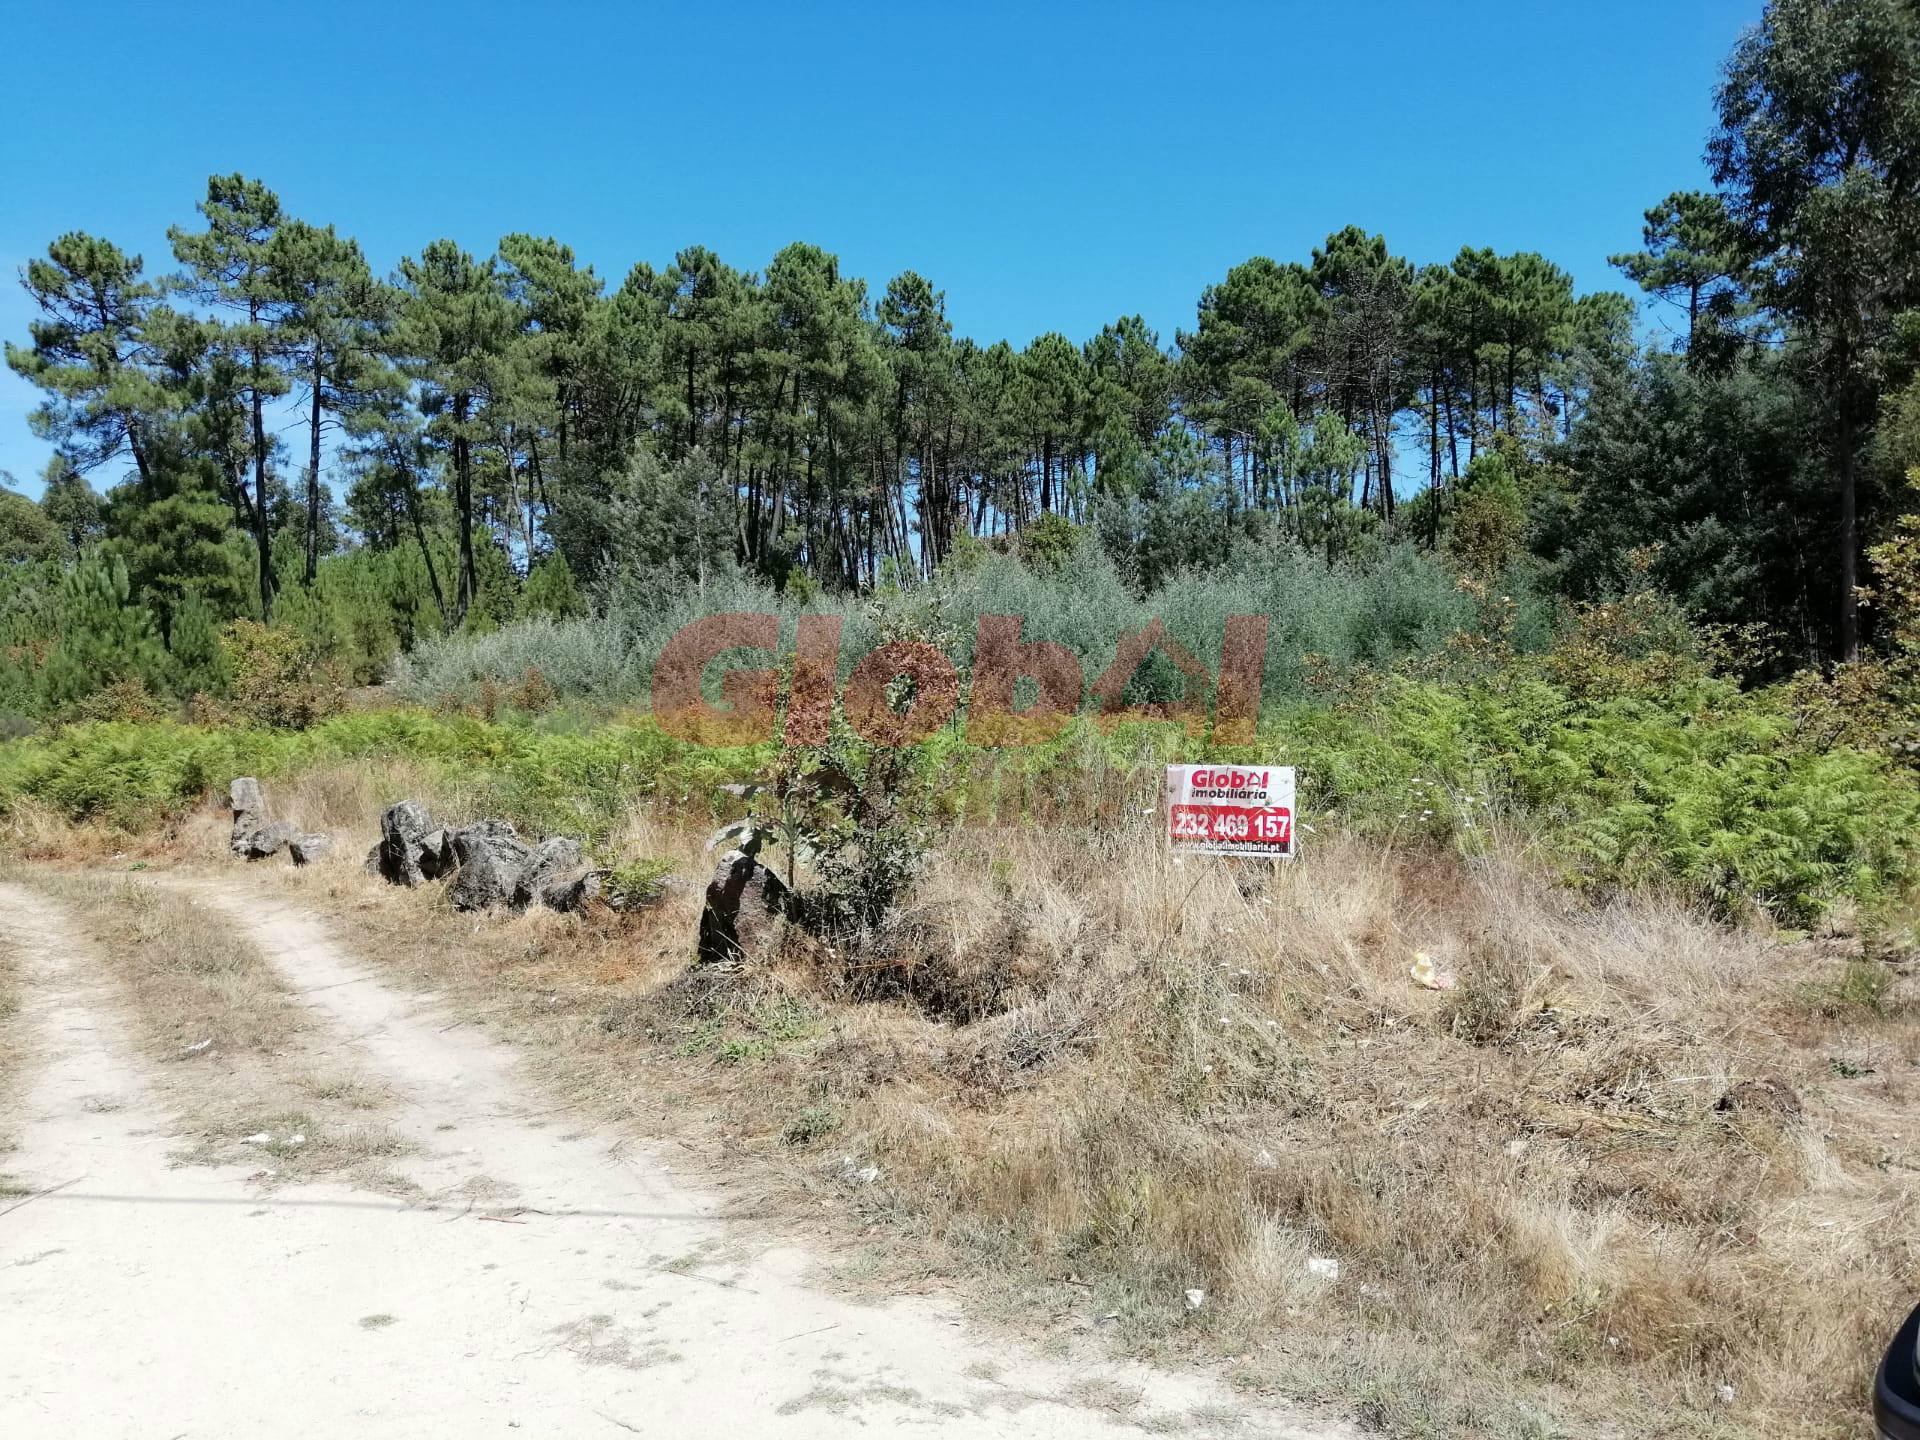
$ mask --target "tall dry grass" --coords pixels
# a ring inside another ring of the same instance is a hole
[[[1149,1353],[1197,1345],[1237,1358],[1244,1382],[1339,1403],[1398,1433],[1550,1433],[1553,1424],[1629,1418],[1628,1434],[1738,1428],[1813,1434],[1847,1430],[1879,1346],[1916,1288],[1911,1121],[1919,1040],[1907,961],[1838,937],[1794,942],[1726,929],[1653,895],[1591,905],[1515,858],[1487,862],[1331,840],[1284,870],[1167,859],[1149,833],[972,829],[949,835],[900,917],[853,954],[798,941],[775,963],[720,984],[685,976],[706,856],[697,833],[637,810],[615,848],[672,859],[688,885],[644,917],[454,917],[436,891],[396,892],[362,877],[356,863],[382,804],[423,793],[445,819],[466,819],[474,799],[401,763],[320,768],[273,787],[276,814],[353,834],[327,866],[265,871],[350,921],[367,955],[447,990],[503,1033],[534,1045],[549,1081],[578,1102],[676,1134],[697,1130],[769,1194],[830,1204],[868,1231],[855,1255],[877,1284],[959,1277],[1019,1314],[1073,1314]],[[209,807],[153,848],[211,857],[224,850],[225,818]],[[137,954],[182,954],[136,915],[114,933]],[[1452,991],[1421,990],[1407,971],[1420,951],[1457,977]],[[44,853],[76,843],[47,822]],[[150,1027],[169,1012],[136,989]]]
[[[798,1223],[835,1219],[850,1270],[887,1289],[956,1280],[1011,1318],[1081,1324],[1141,1353],[1226,1355],[1244,1385],[1331,1404],[1398,1434],[1546,1434],[1598,1425],[1622,1434],[1851,1433],[1876,1353],[1920,1285],[1912,1120],[1920,1042],[1908,956],[1870,953],[1856,939],[1779,937],[1727,929],[1656,895],[1592,903],[1557,887],[1509,845],[1492,862],[1325,839],[1288,868],[1168,859],[1150,833],[973,829],[950,834],[896,921],[852,952],[794,937],[779,958],[727,979],[687,971],[699,889],[712,858],[672,819],[636,812],[624,848],[671,859],[688,885],[641,917],[455,917],[436,891],[398,892],[360,876],[351,844],[330,865],[274,875],[345,922],[367,955],[452,996],[498,1032],[532,1046],[544,1076],[574,1103],[657,1134],[682,1135]],[[365,796],[337,776],[297,801],[345,817]],[[1422,989],[1408,971],[1422,951],[1456,980],[1452,990]]]

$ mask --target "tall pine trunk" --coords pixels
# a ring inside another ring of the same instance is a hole
[[[259,382],[263,364],[263,356],[257,340],[251,350],[252,382],[250,389],[252,454],[254,475],[254,512],[260,601],[263,622],[271,622],[275,588],[271,551],[270,509],[266,472],[267,445],[264,424],[264,399]]]
[[[453,442],[456,500],[459,525],[458,571],[453,629],[463,624],[477,591],[477,576],[474,553],[470,456],[466,425],[471,396],[460,394],[454,400],[455,433]]]
[[[310,588],[315,582],[317,573],[318,539],[320,520],[320,482],[322,407],[322,354],[317,344],[314,351],[311,380],[312,394],[310,417],[310,449],[307,481],[304,582]]]
[[[1839,545],[1840,577],[1839,653],[1843,664],[1859,660],[1859,631],[1857,587],[1859,582],[1859,547],[1857,501],[1857,467],[1855,449],[1855,429],[1849,396],[1843,395],[1838,414]]]

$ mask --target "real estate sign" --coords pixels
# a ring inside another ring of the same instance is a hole
[[[1295,854],[1295,770],[1291,767],[1270,766],[1173,765],[1166,771],[1168,844],[1174,852],[1290,858]]]

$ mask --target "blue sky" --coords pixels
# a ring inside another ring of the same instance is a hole
[[[91,229],[169,269],[166,225],[191,222],[208,173],[240,170],[269,182],[292,212],[356,235],[379,270],[442,234],[482,252],[513,230],[557,235],[615,285],[631,264],[702,242],[739,267],[759,269],[791,239],[824,245],[874,288],[911,267],[943,289],[958,333],[1022,343],[1051,328],[1081,340],[1119,314],[1141,312],[1169,344],[1205,285],[1251,254],[1303,259],[1333,229],[1359,223],[1417,262],[1446,259],[1464,244],[1539,250],[1569,270],[1582,290],[1619,285],[1606,255],[1637,246],[1641,211],[1670,191],[1705,184],[1701,157],[1719,65],[1761,0],[1610,0],[1603,4],[1385,0],[1213,5],[615,4],[91,4],[13,6],[0,73],[13,121],[0,129],[0,265],[9,277],[62,230]],[[35,391],[0,372],[0,465],[32,492],[49,449],[26,426]],[[23,341],[30,307],[16,282],[0,292],[0,333]]]

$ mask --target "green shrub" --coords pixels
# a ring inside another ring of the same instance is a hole
[[[638,908],[652,903],[665,893],[667,884],[675,869],[674,861],[650,857],[642,857],[608,869],[603,886],[607,901],[617,909]]]
[[[1791,694],[1781,687],[1750,693],[1700,675],[1674,679],[1634,661],[1634,683],[1569,689],[1540,665],[1518,665],[1466,684],[1391,674],[1345,688],[1339,701],[1295,700],[1266,708],[1253,745],[1221,748],[1172,724],[1134,721],[1104,726],[1082,718],[1048,743],[992,751],[969,743],[954,725],[885,760],[883,791],[911,798],[912,825],[982,822],[1138,826],[1157,801],[1165,764],[1204,759],[1291,764],[1300,768],[1302,821],[1390,841],[1413,839],[1479,849],[1493,825],[1523,830],[1533,848],[1583,884],[1668,887],[1732,914],[1755,906],[1799,924],[1846,904],[1872,912],[1894,906],[1920,883],[1910,837],[1920,828],[1920,780],[1889,758],[1807,731]],[[677,814],[738,813],[725,787],[774,775],[776,746],[703,747],[671,737],[648,716],[581,728],[565,713],[495,723],[410,709],[333,715],[300,732],[155,723],[91,723],[0,744],[0,812],[27,796],[75,818],[101,817],[130,827],[186,806],[243,772],[268,777],[314,763],[390,755],[425,763],[476,812],[503,815],[530,831],[604,841],[636,800],[655,799]],[[851,810],[829,795],[818,849],[866,853],[867,830],[885,829],[868,800]],[[863,785],[875,771],[857,745],[835,761]]]
[[[292,629],[272,628],[254,620],[231,621],[220,640],[228,672],[231,715],[242,724],[302,729],[344,706],[343,682],[334,664],[322,660],[311,639]]]

